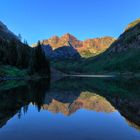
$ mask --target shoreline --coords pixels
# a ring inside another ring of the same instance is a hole
[[[10,80],[8,81],[13,80],[32,80],[45,79],[49,79],[49,77],[0,77],[0,81],[6,81]]]
[[[127,79],[132,78],[140,78],[140,74],[139,73],[137,74],[129,74],[123,73],[125,74],[66,74],[58,75],[54,75],[50,77],[35,76],[27,77],[5,77],[7,76],[3,77],[0,77],[0,81],[4,81],[17,80],[34,80],[45,79],[49,79],[53,81],[56,81],[56,79],[59,79],[67,77],[75,77],[79,78],[77,77],[81,78],[79,77],[84,78],[115,78],[119,77],[124,78],[129,78]]]

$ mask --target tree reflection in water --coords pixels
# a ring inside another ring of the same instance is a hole
[[[140,107],[139,109],[140,103],[140,89],[139,85],[140,81],[139,79],[130,79],[132,80],[105,78],[65,78],[50,84],[49,80],[44,79],[37,81],[30,81],[19,84],[20,81],[18,81],[19,86],[14,86],[17,84],[14,84],[13,89],[11,85],[10,88],[1,88],[0,95],[0,127],[6,126],[7,121],[11,118],[16,114],[18,114],[19,120],[22,116],[22,114],[26,114],[28,111],[28,105],[32,104],[37,107],[38,111],[44,110],[48,110],[54,113],[62,113],[67,116],[71,115],[78,110],[82,108],[90,110],[93,110],[97,112],[104,112],[109,113],[118,110],[121,115],[125,117],[128,124],[138,129],[140,125]],[[6,87],[4,83],[0,83],[0,87]]]

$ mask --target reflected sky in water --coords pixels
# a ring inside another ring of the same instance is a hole
[[[140,103],[139,80],[134,79],[130,81],[126,80],[118,79],[106,79],[70,78],[66,78],[49,84],[49,82],[44,80],[42,81],[32,81],[23,83],[18,86],[8,88],[10,83],[0,83],[0,102],[0,140],[7,140],[11,139],[18,140],[32,139],[36,140],[40,139],[44,140],[48,139],[55,140],[61,139],[62,140],[78,140],[76,139],[85,140],[100,140],[104,139],[115,140],[140,140],[140,118],[139,107]],[[17,83],[10,85],[18,85]]]

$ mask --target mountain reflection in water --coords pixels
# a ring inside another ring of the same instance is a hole
[[[31,81],[22,81],[21,84],[19,80],[17,83],[12,84],[12,80],[10,84],[6,82],[1,82],[0,85],[0,128],[3,128],[11,118],[18,114],[19,120],[22,116],[22,113],[28,113],[28,109],[31,104],[37,107],[38,111],[47,110],[53,113],[61,113],[65,115],[65,116],[69,116],[73,114],[80,109],[84,109],[99,112],[111,113],[117,111],[125,118],[128,125],[135,128],[139,130],[140,128],[140,89],[139,85],[140,81],[139,79],[133,79],[129,80],[110,78],[76,78],[68,78],[57,81],[50,84],[49,80]]]

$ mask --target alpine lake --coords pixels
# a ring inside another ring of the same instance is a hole
[[[2,81],[0,83],[0,140],[140,140],[140,79],[134,78],[129,79],[125,78],[105,77],[63,77],[65,78],[55,81],[49,81],[48,79],[44,79],[33,81],[23,81],[18,80]]]

